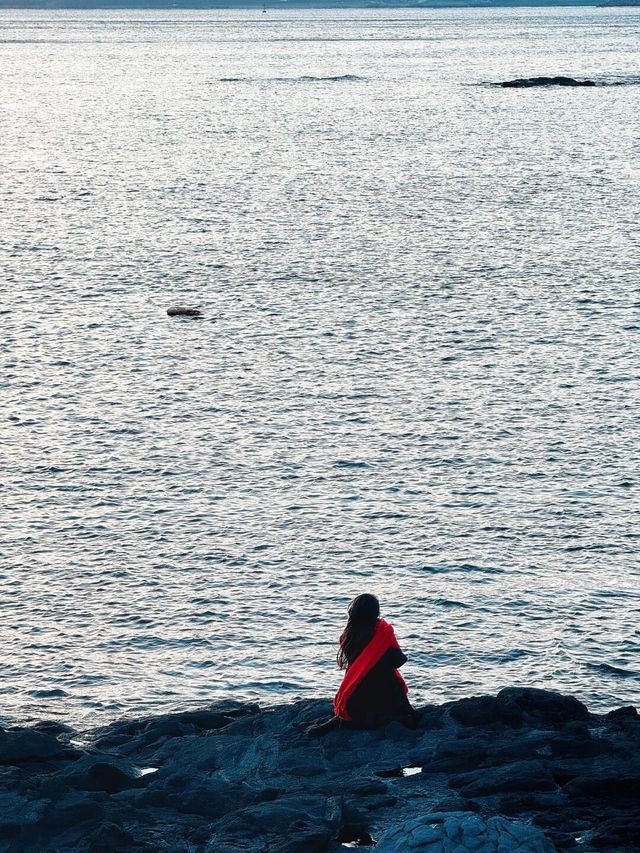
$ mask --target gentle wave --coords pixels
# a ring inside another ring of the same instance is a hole
[[[218,82],[257,83],[275,82],[280,83],[299,83],[332,82],[351,82],[364,81],[366,78],[357,75],[349,74],[344,74],[340,75],[329,75],[325,76],[305,75],[294,77],[225,77],[219,78]]]
[[[587,667],[608,676],[612,676],[625,679],[630,678],[640,678],[640,672],[625,668],[604,663],[597,664],[589,663],[588,662]]]

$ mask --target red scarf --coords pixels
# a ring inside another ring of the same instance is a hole
[[[378,621],[372,638],[352,664],[348,666],[338,691],[334,699],[334,711],[335,715],[349,721],[351,718],[347,710],[347,703],[361,681],[367,674],[380,660],[387,651],[392,648],[399,648],[392,626],[381,617]],[[408,692],[408,688],[400,673],[396,668],[395,673],[403,688],[405,696]]]

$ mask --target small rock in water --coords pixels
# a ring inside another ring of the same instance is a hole
[[[498,85],[504,88],[522,88],[552,86],[589,87],[597,86],[595,82],[591,80],[577,80],[573,78],[561,76],[556,76],[552,77],[543,77],[521,78],[513,80],[501,82]]]
[[[181,306],[174,306],[167,309],[168,316],[173,317],[179,316],[188,317],[202,317],[202,311],[197,308]]]

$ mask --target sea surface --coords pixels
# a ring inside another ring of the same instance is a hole
[[[414,702],[437,702],[517,684],[570,691],[598,711],[640,701],[640,128],[639,9],[285,10],[249,11],[1,11],[0,19],[0,717],[5,720],[61,717],[76,723],[199,705],[224,697],[273,702],[332,694],[340,681],[334,654],[350,598],[363,591],[376,593],[410,660],[404,669]],[[515,77],[557,74],[593,78],[597,88],[505,90],[487,84]],[[203,319],[168,318],[171,305],[200,306]]]

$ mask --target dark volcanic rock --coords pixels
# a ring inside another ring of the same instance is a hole
[[[42,817],[42,824],[48,827],[48,831],[52,838],[68,829],[82,825],[99,825],[106,813],[105,803],[100,796],[80,791],[68,791],[59,788],[58,796],[48,801],[46,810]]]
[[[522,822],[509,820],[502,816],[493,816],[486,819],[479,815],[466,812],[454,813],[447,812],[423,815],[392,828],[381,837],[377,850],[381,853],[454,853],[534,853],[553,853],[554,849],[551,843],[539,829]]]
[[[199,309],[191,307],[179,306],[173,306],[166,310],[169,317],[201,317],[203,312]]]
[[[589,713],[586,707],[574,697],[566,696],[556,692],[532,688],[505,688],[499,692],[497,696],[481,696],[460,700],[449,705],[449,714],[455,721],[467,726],[479,727],[485,726],[494,728],[503,725],[518,727],[525,725],[532,728],[557,727],[572,721],[583,721],[589,719]]]
[[[341,815],[341,809],[334,800],[338,799],[304,795],[284,797],[271,802],[257,804],[233,813],[219,821],[216,836],[221,845],[243,838],[254,840],[261,837],[267,845],[267,849],[276,849],[284,851],[325,851],[332,837],[337,837]]]
[[[640,813],[630,813],[625,816],[618,816],[605,821],[598,826],[592,840],[596,850],[624,851],[631,851],[640,849]]]
[[[638,745],[640,745],[640,716],[634,707],[624,707],[608,713],[605,718],[608,725],[611,730],[625,732],[627,736],[635,740]]]
[[[32,762],[55,759],[67,759],[80,756],[81,753],[58,740],[55,736],[36,729],[15,728],[7,730],[0,729],[0,764],[19,764],[25,762]]]
[[[451,796],[434,803],[434,812],[442,813],[445,812],[456,812],[467,811],[480,812],[481,808],[478,803],[472,800],[463,798],[456,796]]]
[[[114,794],[127,789],[140,786],[145,778],[132,776],[117,766],[107,761],[99,761],[92,764],[82,772],[74,772],[65,778],[65,782],[71,787],[86,791],[103,791],[109,794]]]
[[[601,738],[593,738],[587,726],[581,724],[580,727],[576,726],[570,727],[566,730],[551,738],[549,742],[549,747],[554,758],[586,758],[610,752],[612,748],[611,742]]]
[[[152,851],[151,845],[137,843],[132,834],[116,824],[106,821],[94,830],[87,838],[88,846],[92,853],[130,853],[136,853],[143,850]]]
[[[504,792],[551,791],[556,789],[557,785],[549,769],[542,761],[524,761],[502,767],[479,770],[458,776],[454,776],[449,783],[452,788],[459,789],[460,795],[466,798],[475,798]]]
[[[496,697],[490,696],[480,696],[459,700],[451,705],[449,712],[451,716],[455,721],[467,726],[475,726],[493,725],[501,721],[500,706]]]
[[[506,721],[513,721],[518,725],[526,724],[531,727],[557,726],[574,721],[582,721],[590,719],[587,707],[574,697],[563,695],[557,692],[531,688],[505,688],[499,692],[497,698],[501,711],[502,718]]]
[[[596,86],[595,81],[589,80],[577,80],[573,78],[561,76],[548,77],[542,76],[541,77],[521,78],[516,79],[499,83],[498,85],[504,88],[520,88],[541,87],[558,86],[581,87],[585,86],[590,87]]]
[[[563,789],[567,796],[574,798],[578,797],[582,799],[601,798],[613,798],[620,800],[628,798],[640,801],[640,775],[586,775],[577,778],[567,783]]]
[[[429,730],[438,729],[443,726],[443,721],[444,707],[430,705],[419,709],[417,727],[418,729]]]
[[[74,734],[74,732],[72,728],[58,721],[52,720],[45,720],[35,723],[31,728],[31,730],[40,732],[64,739]]]
[[[394,724],[375,731],[336,730],[318,739],[305,735],[306,724],[331,713],[329,701],[307,701],[260,710],[259,706],[228,702],[200,710],[120,722],[95,730],[82,750],[69,747],[73,732],[57,722],[0,731],[0,852],[59,851],[66,853],[259,853],[340,853],[342,842],[385,837],[390,829],[416,819],[411,844],[432,832],[425,815],[450,815],[460,830],[508,833],[516,826],[538,826],[537,845],[545,833],[562,853],[574,850],[579,836],[581,853],[639,851],[640,801],[640,722],[634,709],[620,709],[605,716],[591,715],[578,700],[545,690],[507,688],[494,696],[481,696],[422,709],[416,730]]]
[[[118,748],[121,753],[131,753],[148,752],[147,748],[157,743],[163,743],[172,738],[181,738],[191,734],[196,734],[221,728],[247,715],[253,716],[259,707],[255,705],[241,705],[232,702],[218,704],[211,709],[160,715],[156,717],[120,722],[96,731],[92,745],[102,749]]]
[[[563,792],[532,792],[523,792],[506,794],[502,796],[499,802],[499,809],[502,814],[509,815],[517,815],[534,812],[544,812],[551,809],[556,810],[562,808],[566,800]]]
[[[186,783],[181,789],[172,791],[163,800],[160,792],[156,790],[150,791],[152,798],[150,802],[167,805],[180,812],[188,814],[198,815],[212,819],[220,819],[235,811],[237,804],[250,800],[255,796],[268,802],[277,798],[265,798],[258,794],[253,794],[237,786],[229,785],[219,780],[206,779],[199,782]]]
[[[636,721],[640,720],[640,716],[637,710],[634,706],[625,706],[611,711],[606,715],[606,719],[609,721],[629,720]]]
[[[425,764],[425,769],[431,772],[447,772],[458,773],[473,769],[484,763],[487,756],[487,745],[483,740],[474,738],[454,739],[443,739],[436,744],[431,758]]]

